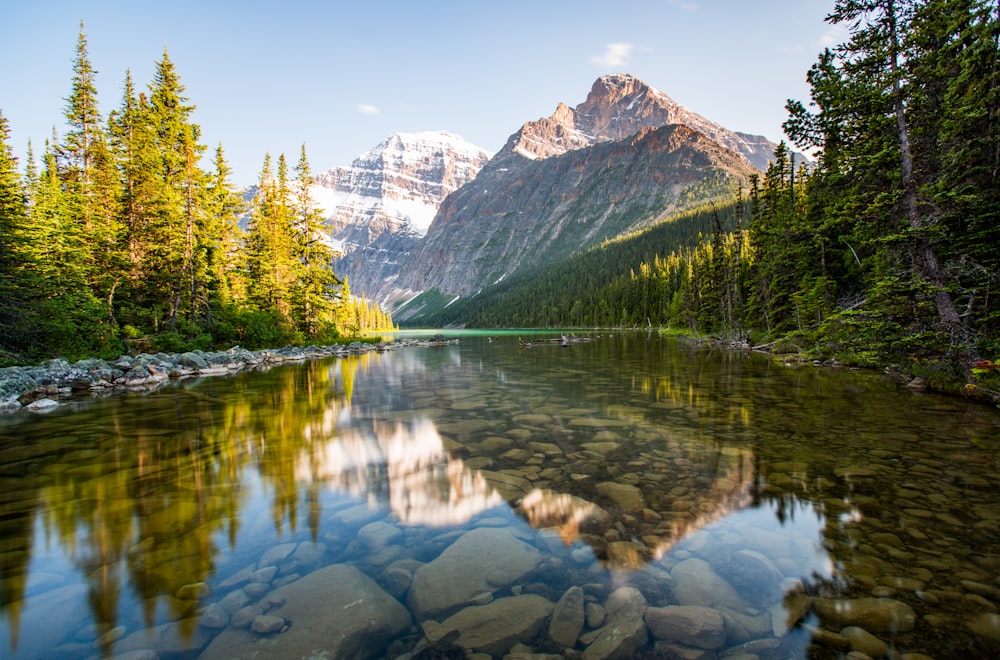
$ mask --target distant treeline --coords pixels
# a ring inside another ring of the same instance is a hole
[[[146,93],[137,91],[130,74],[126,74],[122,101],[106,120],[99,115],[95,79],[82,24],[66,108],[67,131],[46,141],[39,164],[30,148],[23,174],[8,143],[8,124],[0,114],[0,362],[46,358],[114,355],[132,348],[174,351],[240,344],[248,348],[327,341],[366,330],[392,327],[392,319],[375,305],[351,297],[347,283],[331,271],[332,246],[323,233],[321,212],[308,193],[312,179],[304,145],[291,173],[282,154],[275,167],[266,155],[256,196],[247,203],[230,181],[231,171],[219,145],[210,172],[201,169],[200,127],[190,121],[192,110],[174,65],[165,51]],[[246,230],[239,224],[247,216]]]
[[[812,104],[789,101],[785,131],[793,142],[819,155],[810,169],[793,162],[786,146],[781,144],[767,173],[746,183],[746,199],[670,219],[639,235],[611,242],[550,269],[526,274],[448,308],[436,321],[491,326],[663,326],[761,344],[786,339],[786,345],[817,356],[840,357],[860,364],[899,364],[919,373],[922,364],[954,370],[949,377],[996,374],[991,359],[1000,353],[1000,5],[978,0],[846,0],[838,2],[828,21],[848,28],[849,40],[823,53],[808,74]]]

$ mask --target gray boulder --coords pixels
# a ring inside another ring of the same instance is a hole
[[[916,615],[912,608],[900,601],[887,598],[869,598],[847,599],[817,598],[812,601],[814,609],[823,621],[842,626],[859,626],[870,632],[907,632],[915,627]]]
[[[11,404],[20,396],[35,389],[38,385],[37,381],[32,376],[27,369],[19,367],[9,367],[11,368],[0,369],[0,406],[6,402],[12,405],[10,407],[18,407]]]
[[[601,660],[622,659],[635,657],[640,649],[648,643],[649,632],[644,619],[647,608],[647,601],[640,591],[632,587],[621,587],[610,594],[605,604],[607,615],[606,623],[599,629],[585,636],[587,647],[583,653],[584,660]]]
[[[285,603],[268,611],[269,616],[283,617],[292,624],[284,632],[260,635],[245,629],[227,628],[205,649],[205,657],[301,657],[360,658],[383,657],[390,642],[398,637],[410,627],[412,620],[406,608],[384,591],[371,579],[352,566],[337,564],[316,571],[292,583],[272,591],[269,597],[270,602]]]
[[[549,638],[557,644],[570,648],[574,647],[585,622],[585,602],[584,593],[581,587],[575,586],[567,590],[556,605],[549,627]]]
[[[453,642],[468,651],[487,652],[495,657],[503,657],[515,643],[534,638],[542,629],[546,619],[553,612],[554,606],[552,602],[538,595],[529,594],[515,597],[500,598],[486,605],[466,607],[442,622],[438,631],[446,640],[458,635]]]
[[[538,550],[514,537],[508,530],[500,528],[478,528],[463,535],[432,561],[416,569],[408,594],[408,604],[418,621],[449,614],[459,607],[473,602],[485,592],[493,593],[508,586],[539,565],[543,557]]]
[[[706,649],[718,649],[726,642],[726,630],[725,621],[721,613],[714,609],[696,606],[668,606],[660,608],[648,608],[645,617],[646,624],[656,639],[680,643],[685,646]]]

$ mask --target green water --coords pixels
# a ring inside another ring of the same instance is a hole
[[[327,656],[418,657],[427,644],[500,658],[512,652],[601,657],[614,624],[634,637],[613,652],[625,657],[754,655],[761,658],[845,657],[852,649],[930,657],[995,657],[1000,650],[1000,411],[954,399],[907,392],[876,374],[773,363],[762,355],[716,350],[647,333],[590,335],[569,345],[542,341],[553,334],[523,332],[496,336],[468,335],[447,346],[415,347],[177,383],[154,392],[69,401],[49,414],[18,413],[0,417],[0,658],[84,658],[147,650],[164,657],[297,657],[327,651]],[[380,628],[365,620],[358,645],[338,640],[357,604],[386,597],[397,620]],[[336,574],[342,591],[362,580],[355,598],[321,581]],[[517,611],[491,623],[486,613]],[[570,634],[553,622],[568,615]],[[334,615],[322,608],[344,598]],[[639,598],[641,609],[617,608]]]

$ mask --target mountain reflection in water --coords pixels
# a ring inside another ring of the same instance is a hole
[[[463,525],[479,513],[503,503],[502,498],[478,472],[466,469],[461,458],[450,458],[445,451],[441,437],[430,420],[423,419],[408,423],[373,423],[369,430],[350,429],[316,451],[300,457],[296,470],[299,481],[303,483],[322,483],[333,489],[371,503],[376,507],[387,503],[393,516],[401,523],[432,526]],[[380,502],[387,494],[388,503]]]
[[[537,652],[562,653],[568,646],[592,656],[610,643],[609,627],[633,630],[634,655],[744,652],[763,657],[837,657],[850,648],[972,657],[997,651],[1000,597],[1000,488],[995,440],[1000,434],[997,411],[900,391],[882,379],[809,367],[785,369],[757,356],[706,350],[653,335],[623,334],[561,348],[518,349],[516,335],[492,342],[473,337],[443,348],[410,348],[181,383],[146,396],[121,396],[66,406],[46,416],[15,415],[0,419],[0,642],[10,657],[79,657],[150,649],[161,656],[230,655],[251,647],[279,654],[330,636],[331,624],[308,610],[288,621],[330,570],[357,587],[359,598],[387,597],[404,606],[382,634],[366,633],[369,646],[340,646],[333,654],[397,657],[443,638],[499,657],[518,642]],[[570,642],[553,608],[579,600],[580,624]],[[530,620],[515,634],[482,621],[509,609]],[[713,631],[701,637],[678,633],[678,617],[696,617]],[[274,632],[251,633],[256,617],[275,626]],[[454,601],[432,581],[446,574]],[[490,547],[507,548],[507,557],[490,556]]]

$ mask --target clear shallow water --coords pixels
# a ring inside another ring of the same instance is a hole
[[[297,657],[301,655],[400,657],[428,645],[503,655],[511,652],[582,653],[584,657],[752,654],[762,658],[843,657],[852,649],[946,657],[994,657],[1000,649],[1000,412],[958,400],[908,393],[875,375],[773,364],[762,356],[714,350],[646,334],[607,335],[564,347],[543,342],[521,349],[515,334],[492,340],[474,335],[446,347],[412,348],[179,383],[147,395],[123,395],[67,406],[43,416],[20,414],[0,418],[0,656],[81,658],[151,649],[161,657]]]

